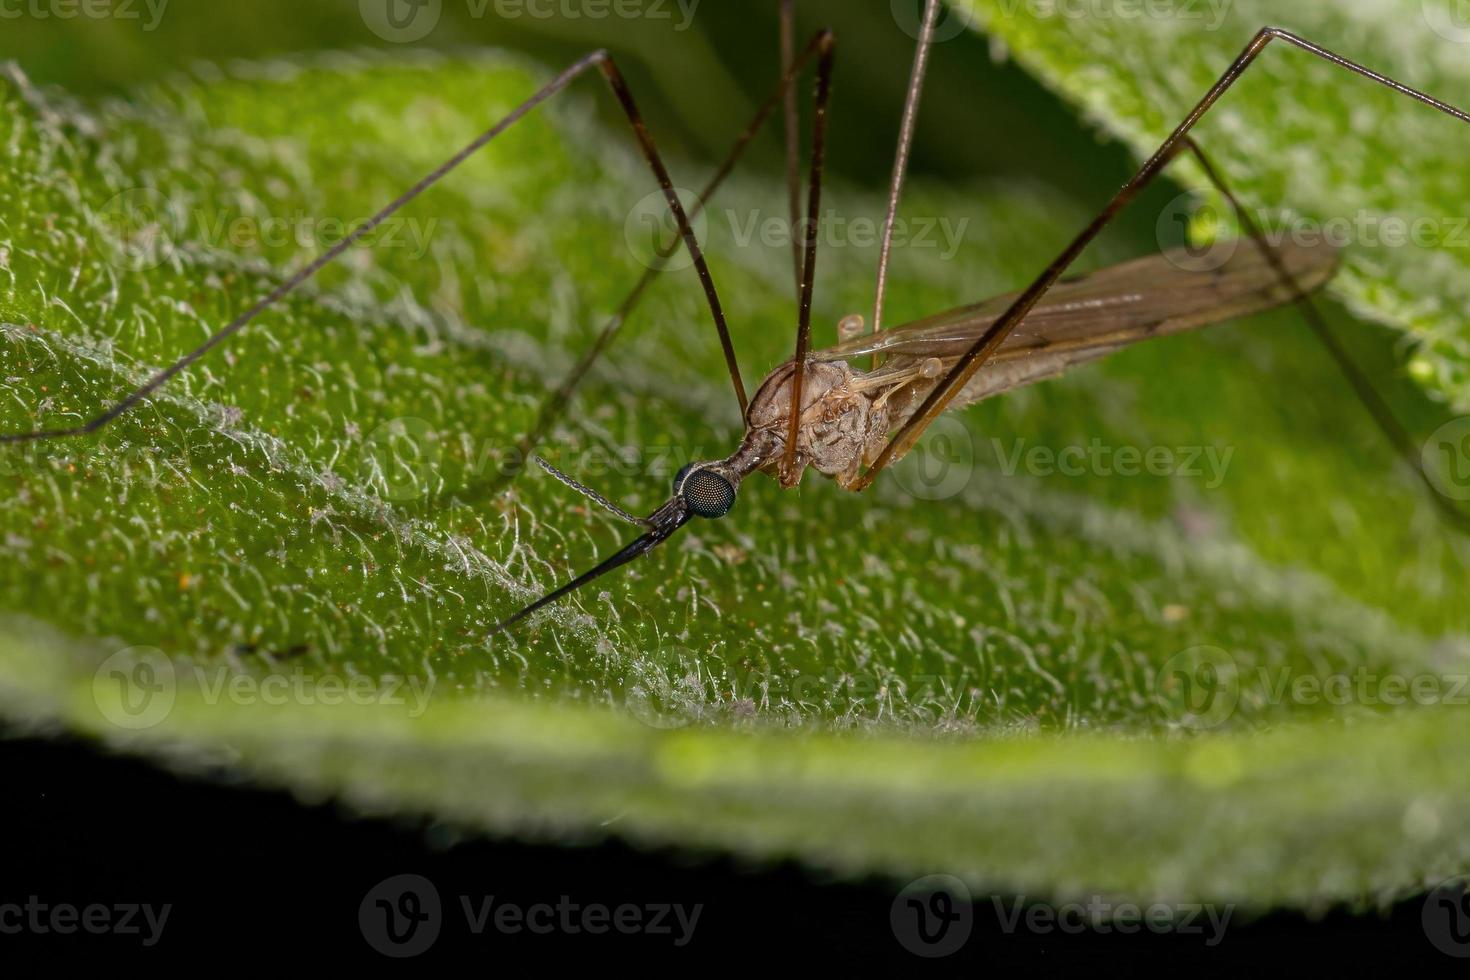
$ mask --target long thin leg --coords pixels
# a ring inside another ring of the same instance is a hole
[[[596,361],[614,340],[651,284],[664,269],[668,260],[681,244],[681,240],[677,236],[660,248],[654,260],[559,386],[546,399],[531,430],[519,440],[513,455],[490,484],[488,492],[499,492],[514,478],[565,409],[575,391]],[[818,53],[819,37],[814,37],[803,50],[787,63],[779,83],[736,140],[726,157],[689,209],[690,220],[694,219],[729,176],[756,136],[774,114],[778,104],[796,93],[795,81]]]
[[[462,164],[468,158],[591,68],[598,67],[618,100],[633,129],[645,158],[660,184],[703,285],[742,412],[747,401],[722,306],[702,251],[672,182],[625,81],[610,54],[600,49],[577,61],[497,123],[326,252],[305,266],[205,341],[99,415],[79,426],[0,435],[0,445],[85,435],[97,431],[127,412],[245,326],[347,251],[379,225]]]
[[[784,99],[785,150],[791,245],[793,256],[794,278],[798,301],[801,293],[802,273],[802,258],[801,243],[794,232],[800,222],[801,194],[799,173],[800,163],[800,139],[798,97],[796,86],[786,86]],[[795,26],[795,0],[781,0],[780,17],[780,42],[783,73],[789,74],[794,60]]]
[[[791,390],[791,407],[787,441],[781,476],[783,485],[787,485],[795,470],[795,460],[800,422],[806,361],[810,345],[810,333],[818,241],[818,224],[820,215],[822,182],[825,159],[827,120],[835,52],[835,36],[828,30],[818,36],[820,51],[816,84],[813,143],[808,194],[808,215],[804,228],[805,237],[797,336]]]
[[[881,330],[895,222],[906,177],[917,121],[941,0],[927,0],[908,87],[895,157],[879,256],[871,332],[876,333]],[[874,354],[871,362],[875,370],[879,365],[880,355]]]
[[[1099,214],[1020,296],[993,326],[966,352],[905,425],[893,437],[870,468],[854,483],[853,490],[864,490],[888,464],[905,455],[932,421],[937,418],[1053,285],[1120,212],[1161,172],[1182,146],[1183,139],[1247,69],[1271,41],[1280,39],[1469,124],[1470,114],[1347,59],[1287,31],[1268,26],[1262,29],[1198,104],[1155,153]]]
[[[1207,178],[1232,206],[1245,232],[1290,291],[1303,317],[1329,354],[1399,457],[1416,473],[1443,516],[1462,531],[1470,532],[1470,516],[1452,505],[1437,489],[1432,478],[1423,467],[1421,455],[1415,446],[1412,436],[1398,420],[1366,374],[1356,363],[1332,332],[1312,296],[1300,286],[1283,261],[1278,250],[1266,240],[1258,223],[1250,214],[1194,138],[1186,137],[1184,142],[1202,168]]]

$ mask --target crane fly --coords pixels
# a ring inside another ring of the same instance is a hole
[[[755,472],[769,473],[786,489],[798,485],[808,467],[851,491],[864,489],[865,471],[884,450],[889,433],[906,425],[969,349],[995,325],[1018,296],[1010,295],[874,334],[869,334],[808,354],[794,445],[790,440],[795,361],[781,365],[759,385],[745,412],[745,435],[735,453],[723,460],[689,464],[675,476],[672,498],[646,519],[634,518],[541,459],[537,462],[555,477],[627,521],[643,526],[646,533],[589,571],[525,608],[501,625],[502,629],[658,546],[692,518],[722,518],[733,508],[740,483]],[[1298,295],[1258,251],[1239,251],[1218,269],[1191,271],[1191,252],[1180,249],[1106,269],[1055,287],[946,407],[952,411],[1011,389],[1061,375],[1068,369],[1143,340],[1219,323],[1291,303]],[[1314,291],[1336,271],[1337,251],[1327,244],[1311,247],[1287,246],[1278,253],[1298,288]],[[883,365],[872,371],[855,370],[849,362],[866,355],[881,356]]]
[[[643,532],[588,571],[501,621],[493,631],[503,631],[601,576],[647,554],[694,518],[717,519],[731,513],[742,481],[759,471],[788,488],[796,487],[810,468],[854,492],[868,488],[882,471],[910,451],[927,427],[943,413],[1049,378],[1144,340],[1192,330],[1293,303],[1400,457],[1413,468],[1448,521],[1470,530],[1470,518],[1437,494],[1410,436],[1330,330],[1312,298],[1337,269],[1338,255],[1332,246],[1270,243],[1190,132],[1272,42],[1283,42],[1467,124],[1470,114],[1280,28],[1262,28],[1153,155],[1025,290],[890,329],[883,325],[884,301],[897,219],[942,0],[925,0],[901,121],[881,238],[871,319],[848,317],[838,345],[814,351],[810,344],[820,208],[836,37],[825,29],[797,47],[793,0],[780,0],[781,77],[691,206],[686,209],[622,74],[606,50],[579,59],[431,173],[219,330],[110,407],[81,425],[0,435],[2,445],[95,433],[136,406],[356,244],[378,226],[579,77],[595,70],[608,84],[663,194],[677,231],[565,379],[547,398],[532,429],[518,442],[516,458],[526,460],[563,412],[577,387],[625,324],[676,248],[686,249],[702,285],[745,425],[744,438],[727,459],[689,464],[676,475],[669,500],[647,517],[639,518],[537,457],[554,477]],[[726,316],[692,223],[778,109],[784,118],[789,216],[805,235],[791,243],[797,310],[796,350],[747,397]],[[1187,250],[1168,251],[1071,279],[1066,272],[1115,218],[1178,157],[1191,155],[1218,193],[1232,205],[1244,235],[1225,262],[1203,268]],[[805,194],[800,177],[798,79],[815,68],[812,135]]]

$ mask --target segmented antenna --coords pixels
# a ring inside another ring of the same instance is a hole
[[[591,500],[626,522],[641,527],[649,527],[650,523],[647,519],[636,517],[616,505],[600,494],[579,482],[560,470],[538,455],[534,457],[536,463],[557,480]]]

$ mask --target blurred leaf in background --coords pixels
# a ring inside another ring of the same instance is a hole
[[[1345,268],[1331,287],[1355,312],[1406,330],[1415,344],[1411,372],[1418,381],[1463,410],[1470,410],[1470,332],[1464,312],[1470,307],[1470,233],[1465,182],[1460,167],[1470,127],[1283,42],[1266,50],[1197,131],[1195,137],[1213,152],[1268,232],[1325,238],[1347,245]],[[1242,0],[1225,5],[1165,4],[1133,16],[1081,17],[1068,4],[1042,5],[1043,16],[1018,16],[1009,0],[960,3],[961,14],[1009,46],[1020,60],[1145,156],[1153,151],[1234,59],[1254,32],[1269,24],[1293,30],[1309,39],[1332,38],[1339,53],[1392,74],[1403,83],[1464,105],[1470,74],[1464,55],[1470,36],[1449,2],[1410,4],[1296,3],[1287,10],[1268,0]],[[1185,170],[1196,189],[1213,193],[1205,178],[1186,163]],[[1229,215],[1227,203],[1217,199],[1215,209]]]

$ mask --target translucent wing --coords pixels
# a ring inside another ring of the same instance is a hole
[[[1059,283],[1025,319],[951,406],[959,407],[1015,387],[1056,376],[1072,366],[1100,357],[1138,341],[1203,327],[1274,308],[1294,299],[1262,252],[1250,240],[1240,240],[1228,260],[1214,268],[1201,268],[1201,259],[1183,248],[1142,258]],[[944,372],[1007,310],[1018,294],[1010,294],[920,320],[882,333],[863,336],[813,354],[817,360],[843,360],[876,353],[884,356],[884,365],[867,377],[873,386],[911,382],[909,401],[926,394],[936,358]],[[1335,271],[1339,253],[1329,245],[1307,246],[1285,244],[1274,246],[1295,282],[1307,293],[1321,287]]]

